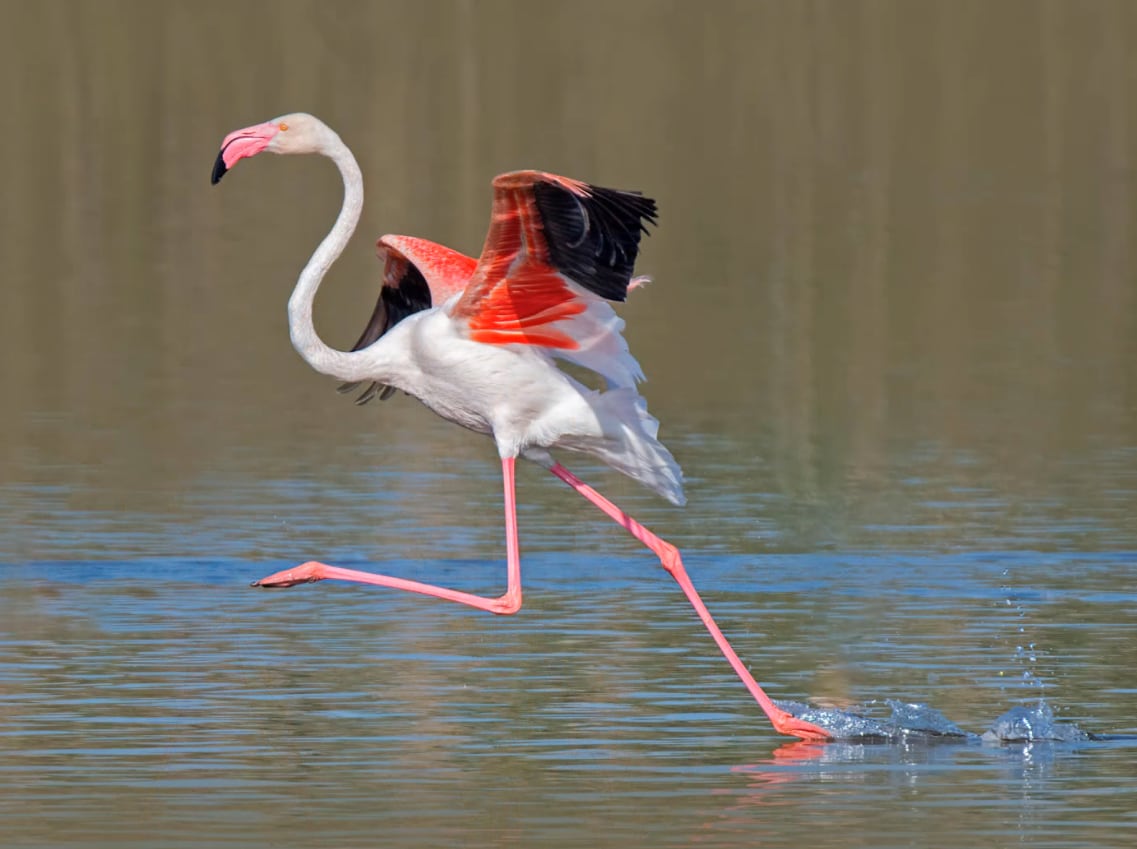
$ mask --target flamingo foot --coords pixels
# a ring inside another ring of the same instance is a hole
[[[775,708],[773,712],[769,712],[769,718],[775,730],[784,735],[798,737],[803,740],[814,741],[828,741],[833,739],[833,734],[814,724],[796,717],[792,714],[779,708]]]
[[[256,581],[251,582],[250,586],[268,588],[285,588],[305,583],[313,583],[327,578],[325,564],[314,561],[310,561],[293,568],[281,571]]]

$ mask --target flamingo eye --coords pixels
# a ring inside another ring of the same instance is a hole
[[[288,129],[288,124],[284,122],[283,122],[279,124],[279,130],[282,131],[287,131]]]

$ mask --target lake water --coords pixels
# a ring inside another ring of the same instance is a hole
[[[1126,3],[471,3],[0,2],[0,128],[7,166],[0,238],[0,847],[289,846],[1130,847],[1137,838],[1137,183],[1137,9]],[[774,698],[887,715],[887,700],[926,704],[978,736],[1008,709],[1043,704],[1096,739],[1077,742],[800,743],[775,735],[654,558],[581,499],[535,466],[517,472],[525,605],[516,617],[495,617],[402,593],[329,583],[268,592],[247,583],[310,557],[488,594],[504,586],[499,467],[491,443],[445,424],[404,396],[356,409],[290,350],[283,308],[296,273],[336,213],[340,186],[327,163],[289,158],[245,162],[216,189],[206,177],[227,131],[301,108],[325,118],[357,152],[369,191],[359,235],[320,292],[316,325],[333,344],[349,346],[369,316],[379,275],[369,245],[382,232],[412,232],[476,253],[483,238],[493,174],[533,166],[656,196],[662,215],[638,268],[656,279],[621,308],[662,436],[686,470],[690,503],[680,511],[588,460],[564,463],[681,549],[695,584],[740,654]]]

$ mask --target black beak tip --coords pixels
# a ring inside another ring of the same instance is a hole
[[[217,185],[228,170],[221,152],[219,152],[214,164],[211,176],[211,185]]]

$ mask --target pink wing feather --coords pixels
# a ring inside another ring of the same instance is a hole
[[[377,241],[377,256],[383,264],[382,284],[377,302],[367,326],[350,351],[358,351],[371,345],[406,316],[433,306],[440,306],[467,286],[478,261],[442,245],[420,238],[386,234]],[[395,392],[392,387],[373,382],[356,400],[357,404],[365,404],[377,395],[383,401]],[[359,382],[341,384],[337,389],[342,393],[350,392],[361,386]]]

